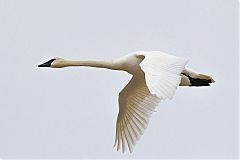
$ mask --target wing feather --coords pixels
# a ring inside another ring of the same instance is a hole
[[[153,52],[144,52],[137,55],[142,55],[145,57],[141,63],[140,64],[141,69],[142,69],[145,74],[146,83],[151,93],[162,99],[172,99],[174,93],[178,85],[180,84],[181,78],[180,74],[183,70],[188,61],[187,59],[182,58],[171,55],[159,51],[155,51]]]
[[[138,138],[138,134],[136,130],[134,129],[132,120],[130,119],[129,118],[128,114],[126,114],[127,122],[129,122],[129,125],[131,129],[132,133],[131,135],[133,136],[132,139],[133,137],[132,142],[134,146],[135,144],[135,142]]]
[[[125,138],[123,134],[124,134],[123,131],[122,123],[120,121],[119,127],[120,125],[120,131],[119,129],[120,133],[120,138],[121,136],[120,140],[121,138],[122,149],[122,153],[126,152],[125,151]]]
[[[156,96],[151,94],[144,80],[133,77],[124,89],[120,92],[119,97],[119,112],[116,127],[116,135],[114,147],[115,146],[117,145],[117,151],[120,147],[119,148],[121,142],[122,146],[122,152],[124,152],[127,147],[129,151],[132,152],[134,147],[136,143],[140,138],[146,128],[147,128],[151,114],[156,110],[154,110],[160,101],[160,98],[156,97]]]
[[[132,142],[130,142],[130,135],[128,129],[127,122],[126,124],[126,119],[125,117],[122,121],[123,124],[124,122],[124,128],[123,129],[126,141],[130,152],[132,152]]]
[[[127,115],[131,118],[132,118],[133,125],[138,131],[137,130],[138,136],[139,138],[139,134],[142,135],[143,134],[141,129],[139,125],[136,121],[136,119],[132,114],[132,116],[127,113]],[[138,139],[138,138],[137,137],[137,139]]]

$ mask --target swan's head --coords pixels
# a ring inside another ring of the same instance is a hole
[[[46,67],[57,68],[61,68],[66,67],[66,61],[64,59],[56,57],[56,58],[51,59],[48,61],[42,64],[38,65],[38,67]]]

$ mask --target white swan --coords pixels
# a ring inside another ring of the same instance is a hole
[[[132,78],[119,94],[119,111],[117,119],[115,142],[114,147],[117,147],[117,150],[122,149],[122,153],[128,148],[131,153],[133,151],[133,147],[142,135],[148,124],[151,115],[160,101],[166,99],[172,99],[174,92],[178,86],[209,86],[209,83],[213,83],[215,81],[209,76],[195,73],[186,69],[185,66],[189,60],[157,51],[148,52],[144,51],[139,51],[120,58],[108,61],[75,61],[65,60],[61,58],[54,58],[43,64],[39,65],[39,67],[44,67],[59,68],[71,66],[84,66],[104,68],[115,70],[123,70],[133,75]]]

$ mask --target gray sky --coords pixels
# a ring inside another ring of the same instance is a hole
[[[237,0],[198,0],[194,1],[186,0],[126,0],[116,1],[104,0],[100,1],[96,0],[60,0],[0,0],[0,53],[1,57],[0,102],[0,158],[7,158],[148,158],[232,158],[237,157],[238,127],[238,76],[237,5]],[[113,149],[115,134],[115,125],[118,109],[118,93],[127,83],[131,76],[126,73],[92,68],[75,68],[55,69],[37,68],[38,64],[56,56],[74,60],[89,59],[110,59],[122,56],[136,50],[159,50],[190,59],[188,66],[201,73],[206,73],[212,75],[217,83],[211,87],[195,88],[179,88],[172,101],[163,101],[153,115],[146,131],[134,149],[133,154],[123,154]]]

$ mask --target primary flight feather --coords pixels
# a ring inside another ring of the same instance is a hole
[[[161,100],[168,99],[172,99],[173,96],[178,86],[207,86],[215,81],[210,76],[202,74],[198,74],[185,68],[188,61],[187,59],[178,57],[159,51],[138,51],[113,60],[107,61],[72,61],[59,58],[54,58],[38,66],[43,67],[60,68],[72,66],[85,66],[110,69],[115,70],[121,70],[130,73],[132,77],[128,84],[125,86],[119,94],[119,111],[116,126],[116,133],[114,146],[123,152],[128,149],[131,153],[134,146],[146,129],[150,119],[151,115]]]

